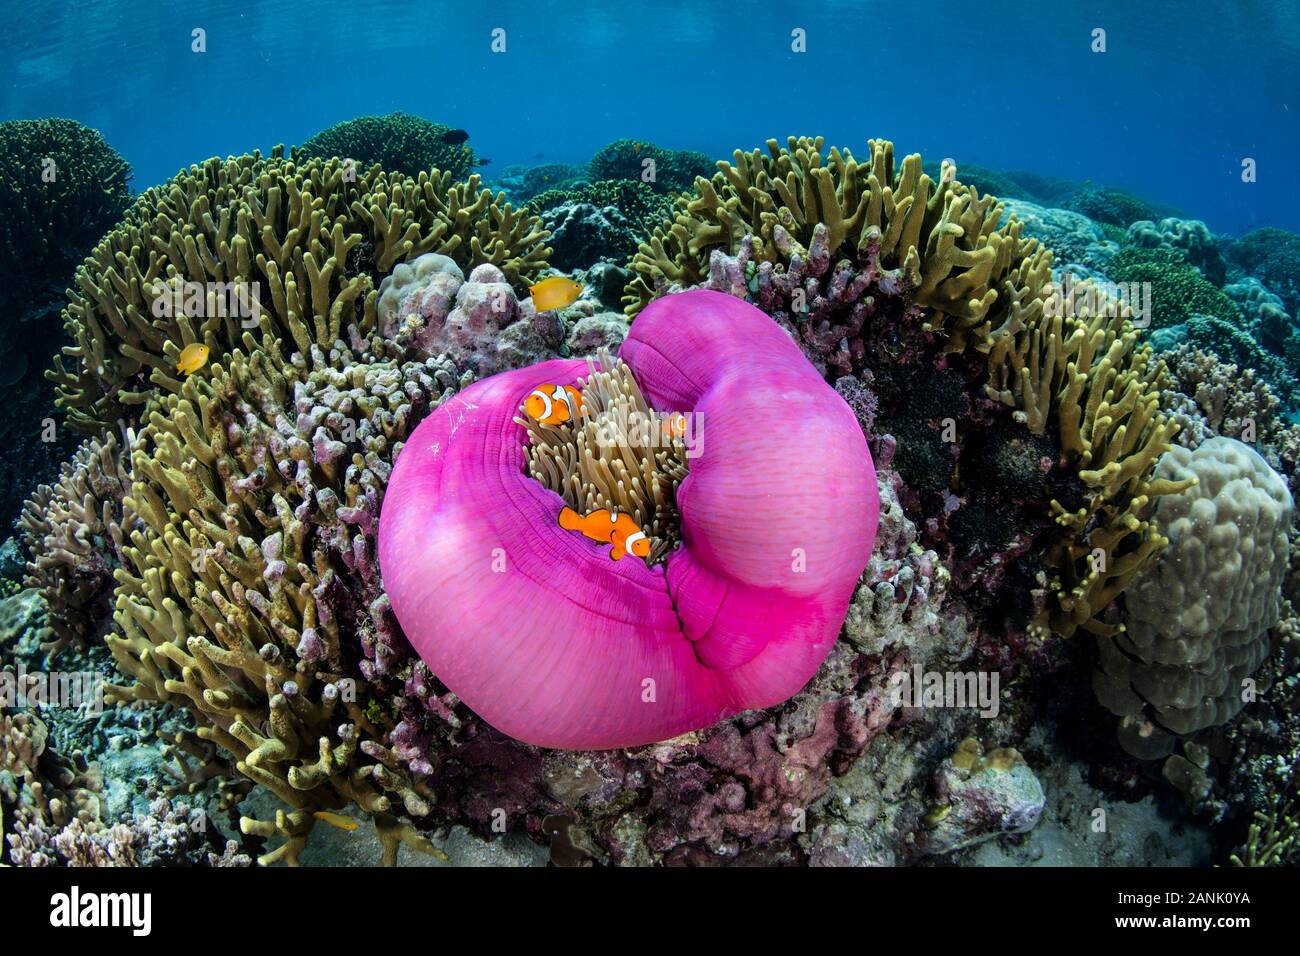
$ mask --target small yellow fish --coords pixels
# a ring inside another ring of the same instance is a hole
[[[346,816],[326,811],[317,811],[312,814],[313,817],[339,829],[351,832],[356,830],[359,824],[354,820]]]
[[[578,299],[583,290],[583,286],[569,278],[561,276],[553,276],[529,287],[535,309],[539,313],[565,307]]]
[[[208,361],[210,350],[207,344],[193,343],[184,348],[178,357],[176,367],[178,372],[188,375],[201,369]]]

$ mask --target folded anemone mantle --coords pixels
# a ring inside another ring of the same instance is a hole
[[[852,591],[869,558],[879,517],[874,468],[856,418],[780,327],[752,306],[721,293],[694,291],[661,298],[639,314],[620,353],[654,410],[695,413],[701,447],[677,493],[682,543],[661,565],[609,557],[609,548],[557,525],[562,499],[525,473],[525,428],[515,421],[522,399],[541,384],[573,385],[588,372],[585,361],[551,361],[485,379],[446,402],[419,426],[400,454],[383,506],[378,537],[383,580],[400,623],[417,651],[444,683],[490,724],[514,738],[545,747],[580,749],[628,747],[671,738],[740,711],[775,705],[796,693],[812,677],[837,637]]]

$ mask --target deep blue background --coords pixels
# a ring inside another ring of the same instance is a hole
[[[1300,165],[1300,3],[1295,0],[1024,0],[786,3],[767,0],[636,2],[425,2],[341,0],[241,2],[0,1],[6,33],[0,44],[0,119],[68,116],[98,128],[134,167],[136,189],[163,180],[195,160],[299,141],[341,119],[399,109],[470,130],[477,154],[493,159],[486,176],[543,152],[547,160],[582,161],[605,142],[626,136],[722,156],[791,133],[820,133],[861,153],[868,137],[892,137],[901,151],[1116,185],[1177,207],[1227,233],[1267,223],[1300,231],[1296,178]],[[492,27],[507,29],[507,53],[495,56],[488,48]],[[1258,183],[1240,182],[1242,157],[1258,160]],[[1090,52],[1092,28],[1107,30],[1108,53]],[[207,29],[207,53],[190,52],[192,28]],[[790,52],[790,31],[807,30],[808,53]]]

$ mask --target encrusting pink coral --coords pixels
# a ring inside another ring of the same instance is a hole
[[[522,399],[541,383],[576,384],[588,369],[582,361],[551,361],[484,379],[446,402],[421,424],[401,451],[382,507],[378,545],[384,585],[403,630],[431,670],[476,713],[505,734],[541,746],[576,749],[629,747],[670,738],[744,710],[775,705],[797,692],[814,675],[839,633],[849,599],[870,555],[878,518],[877,484],[867,446],[854,415],[785,333],[758,309],[729,296],[703,290],[662,297],[636,319],[621,352],[652,408],[696,414],[704,441],[677,493],[682,543],[661,565],[610,560],[607,548],[558,527],[561,498],[525,473],[525,428],[515,420]]]

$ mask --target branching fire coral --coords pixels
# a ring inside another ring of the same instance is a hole
[[[407,361],[379,339],[283,360],[279,347],[229,355],[207,378],[193,377],[151,411],[131,454],[134,482],[126,503],[143,522],[126,549],[127,566],[117,571],[116,622],[121,632],[106,639],[120,667],[135,683],[107,688],[110,699],[164,701],[189,709],[199,722],[199,736],[233,758],[235,770],[279,796],[289,807],[272,821],[244,820],[245,833],[286,838],[261,862],[294,861],[319,813],[354,803],[381,820],[398,813],[426,815],[433,797],[421,780],[431,769],[426,748],[415,745],[422,719],[442,706],[427,690],[402,697],[403,682],[432,683],[403,662],[375,564],[373,533],[393,457],[415,422],[459,386],[452,368],[440,359]]]
[[[671,284],[690,286],[704,280],[713,248],[734,255],[745,236],[754,236],[754,262],[830,262],[842,257],[893,263],[902,270],[893,280],[909,283],[916,304],[931,310],[927,326],[950,339],[950,348],[957,351],[971,338],[986,350],[988,337],[1011,321],[1027,321],[1020,312],[1033,309],[1034,298],[1010,294],[1030,278],[1046,281],[1046,253],[1020,237],[1019,225],[998,226],[997,202],[947,178],[937,184],[922,173],[919,155],[907,156],[896,174],[892,142],[872,140],[869,162],[860,165],[849,151],[832,148],[823,159],[824,138],[789,138],[787,149],[768,139],[768,154],[735,152],[734,164],[722,163],[712,180],[696,179],[696,195],[641,248],[630,264],[637,274],[624,297],[631,315]],[[818,227],[826,230],[813,247]]]
[[[945,166],[937,183],[922,172],[920,156],[907,156],[896,170],[892,143],[871,140],[869,161],[860,164],[849,151],[832,148],[824,157],[822,139],[790,138],[785,149],[769,139],[766,152],[739,153],[710,180],[697,179],[695,196],[684,199],[674,219],[642,246],[630,264],[636,275],[625,296],[629,315],[672,288],[702,284],[753,301],[788,330],[827,378],[907,367],[950,369],[983,384],[987,397],[1014,411],[1014,417],[1034,436],[1051,435],[1059,448],[1058,470],[1082,483],[1083,493],[1053,500],[1054,540],[1044,542],[1051,568],[1033,586],[1037,608],[1031,634],[1070,634],[1080,626],[1105,630],[1096,618],[1164,543],[1142,516],[1152,498],[1178,488],[1150,481],[1151,471],[1177,429],[1158,409],[1162,368],[1138,342],[1124,307],[1092,291],[1066,303],[1052,284],[1052,253],[1022,235],[1019,220],[1002,221],[1002,205],[960,182],[952,166]],[[989,412],[967,404],[945,414],[984,429]],[[939,487],[962,480],[951,462],[934,470]],[[928,435],[928,423],[917,424],[913,437]]]
[[[193,342],[209,345],[214,363],[245,343],[244,334],[255,329],[302,353],[314,346],[329,350],[359,310],[362,335],[373,329],[378,280],[395,265],[430,251],[447,255],[463,267],[492,262],[519,288],[545,268],[546,234],[537,219],[481,188],[477,175],[453,186],[449,173],[422,173],[414,179],[376,167],[361,172],[336,159],[287,162],[278,147],[270,158],[255,154],[225,160],[211,159],[142,194],[119,227],[98,246],[78,272],[63,322],[72,344],[50,373],[73,429],[100,432],[147,401],[156,388],[173,395],[181,390],[175,367],[181,349]]]

